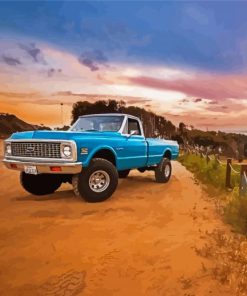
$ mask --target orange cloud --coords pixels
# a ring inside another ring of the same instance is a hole
[[[72,107],[73,103],[86,100],[92,102],[99,100],[109,100],[107,99],[124,100],[128,105],[133,104],[141,107],[143,103],[151,101],[147,99],[139,97],[107,95],[92,94],[74,93],[70,91],[61,91],[48,95],[42,94],[38,92],[34,93],[8,92],[0,91],[0,112],[8,113],[12,113],[29,123],[38,124],[42,123],[46,125],[57,126],[63,124],[70,124]],[[61,101],[63,104],[63,111],[61,114]]]

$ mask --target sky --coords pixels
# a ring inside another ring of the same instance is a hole
[[[81,1],[8,1],[0,1],[0,112],[14,113],[19,117],[31,123],[55,126],[70,122],[72,104],[79,100],[88,100],[92,102],[98,99],[124,99],[127,104],[143,107],[164,116],[177,125],[180,121],[201,129],[247,132],[247,20],[246,16],[247,2],[227,1],[195,1]],[[59,104],[63,102],[63,113]]]

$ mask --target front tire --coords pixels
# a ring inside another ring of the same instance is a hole
[[[60,177],[58,175],[48,174],[40,174],[36,175],[26,174],[25,172],[21,172],[20,177],[20,181],[23,188],[28,192],[35,195],[42,195],[51,194],[55,192],[61,185],[62,182]]]
[[[118,173],[114,165],[110,162],[104,159],[98,158],[94,158],[88,167],[82,170],[82,172],[73,176],[72,181],[73,188],[76,195],[80,196],[88,202],[94,203],[97,202],[101,202],[109,198],[113,194],[117,187],[118,183]]]
[[[155,178],[157,183],[167,183],[169,180],[171,176],[172,170],[172,168],[170,160],[167,158],[163,158],[159,164],[155,169]]]

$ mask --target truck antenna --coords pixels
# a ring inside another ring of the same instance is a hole
[[[61,121],[63,127],[63,103],[62,102],[60,103],[61,109]]]

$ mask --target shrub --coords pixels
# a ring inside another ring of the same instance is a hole
[[[236,174],[232,173],[231,180],[231,184],[233,188],[231,192],[224,191],[224,195],[220,194],[220,197],[224,196],[224,220],[233,226],[234,231],[242,233],[247,235],[247,196],[239,197],[239,184],[240,176]],[[218,189],[222,192],[225,187],[226,170],[226,166],[220,165],[215,159],[207,163],[206,159],[194,154],[186,154],[179,157],[179,161],[189,170],[193,172],[197,178],[206,184],[209,184]],[[238,169],[235,165],[234,169]]]
[[[232,193],[229,197],[227,201],[224,209],[224,213],[225,221],[233,226],[233,227],[236,232],[240,232],[246,235],[247,233],[247,196],[239,196],[238,188],[234,188],[233,192]]]
[[[206,159],[199,156],[200,155],[192,154],[185,154],[179,157],[179,161],[189,170],[193,172],[197,178],[207,184],[213,185],[214,187],[224,189],[225,187],[226,170],[226,166],[221,165],[214,159],[210,161],[207,163]],[[238,186],[239,182],[239,176],[234,174],[232,174],[231,181],[231,183],[233,187]]]

